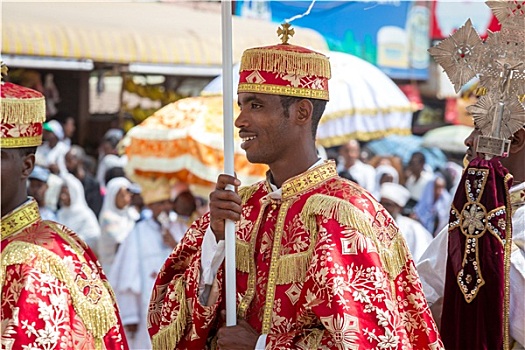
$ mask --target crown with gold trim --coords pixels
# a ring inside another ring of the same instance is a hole
[[[46,116],[45,109],[45,98],[40,92],[8,82],[1,82],[0,89],[0,107],[1,112],[0,119],[0,148],[11,148],[34,147],[42,144],[42,124],[45,120]],[[2,75],[7,74],[7,68],[2,64]]]
[[[283,43],[276,45],[248,49],[243,52],[240,67],[240,76],[238,88],[238,93],[247,92],[280,95],[329,100],[328,81],[331,76],[330,63],[328,57],[315,51],[299,46],[287,44],[289,37],[293,36],[294,32],[289,23],[285,23],[277,31]]]

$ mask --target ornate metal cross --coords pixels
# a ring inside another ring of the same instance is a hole
[[[479,77],[479,87],[476,91],[477,96],[481,96],[477,103],[466,108],[473,116],[475,124],[482,134],[479,139],[477,151],[485,154],[489,159],[493,156],[506,156],[510,145],[510,138],[514,133],[525,125],[525,109],[523,105],[525,101],[525,1],[510,0],[485,1],[501,24],[501,30],[497,32],[489,32],[488,38],[483,42],[472,26],[470,19],[455,33],[434,47],[430,48],[429,52],[442,67],[455,87],[456,92],[475,76]]]

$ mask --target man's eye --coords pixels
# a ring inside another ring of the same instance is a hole
[[[262,107],[261,105],[256,103],[252,103],[251,106],[252,109],[258,109]]]

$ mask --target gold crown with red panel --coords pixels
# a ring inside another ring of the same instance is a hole
[[[2,81],[0,87],[0,109],[1,113],[0,118],[0,148],[11,148],[34,147],[42,144],[42,124],[45,120],[46,116],[45,109],[45,98],[40,92],[8,82]],[[2,65],[2,75],[7,74],[7,68]]]
[[[329,100],[328,81],[331,76],[331,72],[329,59],[325,55],[303,47],[287,44],[289,37],[293,36],[294,32],[289,23],[284,23],[277,31],[283,43],[276,45],[247,49],[242,56],[240,67],[240,76],[238,88],[238,93],[246,92],[270,94]]]

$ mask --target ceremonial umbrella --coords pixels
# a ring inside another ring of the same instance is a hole
[[[422,146],[423,138],[419,136],[411,135],[406,136],[392,135],[387,137],[369,142],[364,146],[375,155],[391,155],[400,157],[404,165],[406,166],[414,152],[419,152],[423,153],[427,164],[434,169],[444,166],[447,160],[445,154],[439,149],[435,147],[426,147]]]
[[[436,147],[446,152],[459,153],[465,153],[468,147],[464,144],[464,140],[470,135],[473,130],[473,127],[462,125],[449,125],[447,126],[439,127],[426,132],[423,136],[423,141],[421,145],[427,147]]]
[[[317,131],[317,142],[324,147],[330,147],[340,145],[351,139],[366,141],[377,139],[390,135],[410,135],[413,109],[411,104],[407,97],[391,79],[377,67],[366,61],[350,54],[332,51],[327,53],[331,63],[332,77],[329,81],[330,100],[327,105]],[[218,94],[222,93],[222,77],[220,76],[210,82],[203,90],[202,95]],[[236,75],[232,80],[237,81],[239,68],[237,64],[233,70]]]
[[[123,141],[124,151],[128,158],[126,172],[131,177],[165,177],[174,182],[178,181],[187,183],[198,189],[210,189],[215,183],[219,174],[224,172],[223,167],[224,158],[223,141],[223,99],[219,96],[207,96],[185,98],[165,106],[146,119],[140,124],[129,130]],[[250,184],[263,178],[267,167],[263,165],[249,163],[244,152],[239,146],[241,141],[236,133],[234,139],[234,153],[235,171],[243,184]],[[239,114],[238,107],[234,113]]]

